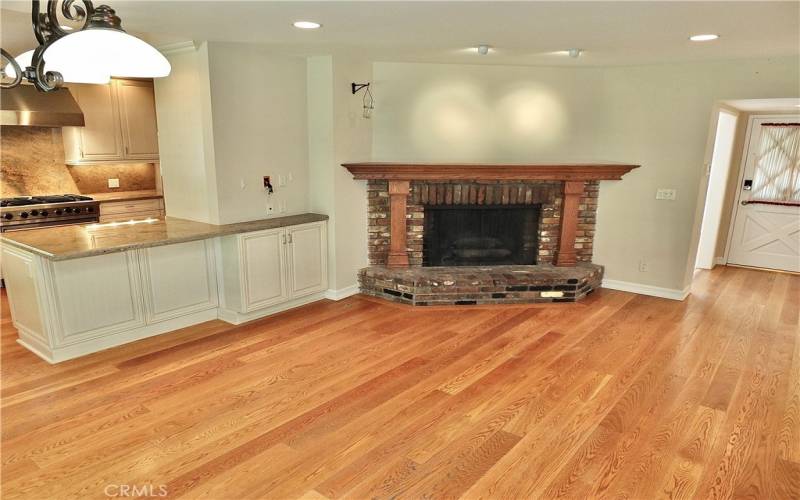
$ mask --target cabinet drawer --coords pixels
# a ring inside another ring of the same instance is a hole
[[[100,216],[99,221],[100,223],[113,222],[125,222],[131,220],[141,220],[151,218],[158,218],[164,216],[164,212],[160,210],[159,211],[135,212],[120,214],[113,214]]]
[[[163,201],[160,199],[146,199],[144,200],[121,201],[115,202],[104,202],[100,204],[100,216],[120,214],[129,214],[137,212],[149,212],[163,210]]]

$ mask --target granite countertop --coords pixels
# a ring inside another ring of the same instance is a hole
[[[134,200],[153,199],[163,198],[164,195],[154,190],[141,190],[139,191],[124,191],[100,193],[92,193],[85,195],[93,198],[95,200],[101,202],[124,201]]]
[[[329,216],[311,213],[300,214],[253,221],[221,225],[215,225],[171,217],[147,219],[133,222],[124,222],[65,226],[8,232],[0,234],[0,242],[26,250],[56,261],[72,259],[135,249],[179,243],[267,229],[271,229],[307,223],[327,220]]]

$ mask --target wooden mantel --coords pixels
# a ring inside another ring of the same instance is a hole
[[[616,163],[510,164],[442,164],[365,162],[363,163],[346,163],[342,165],[350,171],[355,179],[408,180],[539,180],[562,181],[612,180],[620,180],[622,176],[640,165]]]
[[[564,181],[559,246],[554,262],[558,266],[574,266],[576,262],[575,241],[577,228],[579,200],[586,181],[603,180],[619,180],[638,165],[606,162],[600,163],[496,164],[442,164],[365,162],[343,164],[352,174],[355,179],[366,180],[389,180],[389,186],[391,227],[388,263],[389,267],[409,267],[406,237],[406,201],[410,187],[410,181],[443,180],[525,180]]]

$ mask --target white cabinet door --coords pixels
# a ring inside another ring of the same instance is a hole
[[[120,252],[72,260],[49,262],[51,281],[55,293],[56,317],[61,326],[55,328],[57,344],[63,345],[126,330],[144,325],[144,318],[140,290],[138,265],[134,252]]]
[[[158,144],[157,127],[154,92],[152,83],[132,80],[120,80],[116,82],[119,101],[121,125],[124,147],[124,155],[126,159],[158,159]]]
[[[209,239],[142,249],[140,256],[147,323],[153,323],[217,307],[217,296],[214,257]]]
[[[85,127],[72,128],[73,136],[76,131],[79,139],[77,160],[121,160],[123,156],[123,141],[120,131],[119,122],[120,121],[116,87],[112,84],[106,85],[87,85],[70,85],[70,90],[75,97],[84,115]],[[77,158],[68,158],[69,161]]]
[[[248,312],[285,301],[288,297],[285,274],[286,263],[285,244],[285,231],[280,229],[249,233],[242,235],[240,240],[243,268],[242,278],[243,296],[243,312]]]
[[[300,297],[322,291],[327,288],[327,258],[326,227],[324,223],[312,223],[287,229],[290,268],[290,293],[293,298]]]

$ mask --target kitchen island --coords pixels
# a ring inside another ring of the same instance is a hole
[[[54,363],[217,318],[237,324],[322,298],[327,287],[327,215],[301,214],[220,226],[169,217],[116,223],[65,226],[4,233],[0,237],[4,275],[14,324],[18,328],[21,344],[47,361]]]

